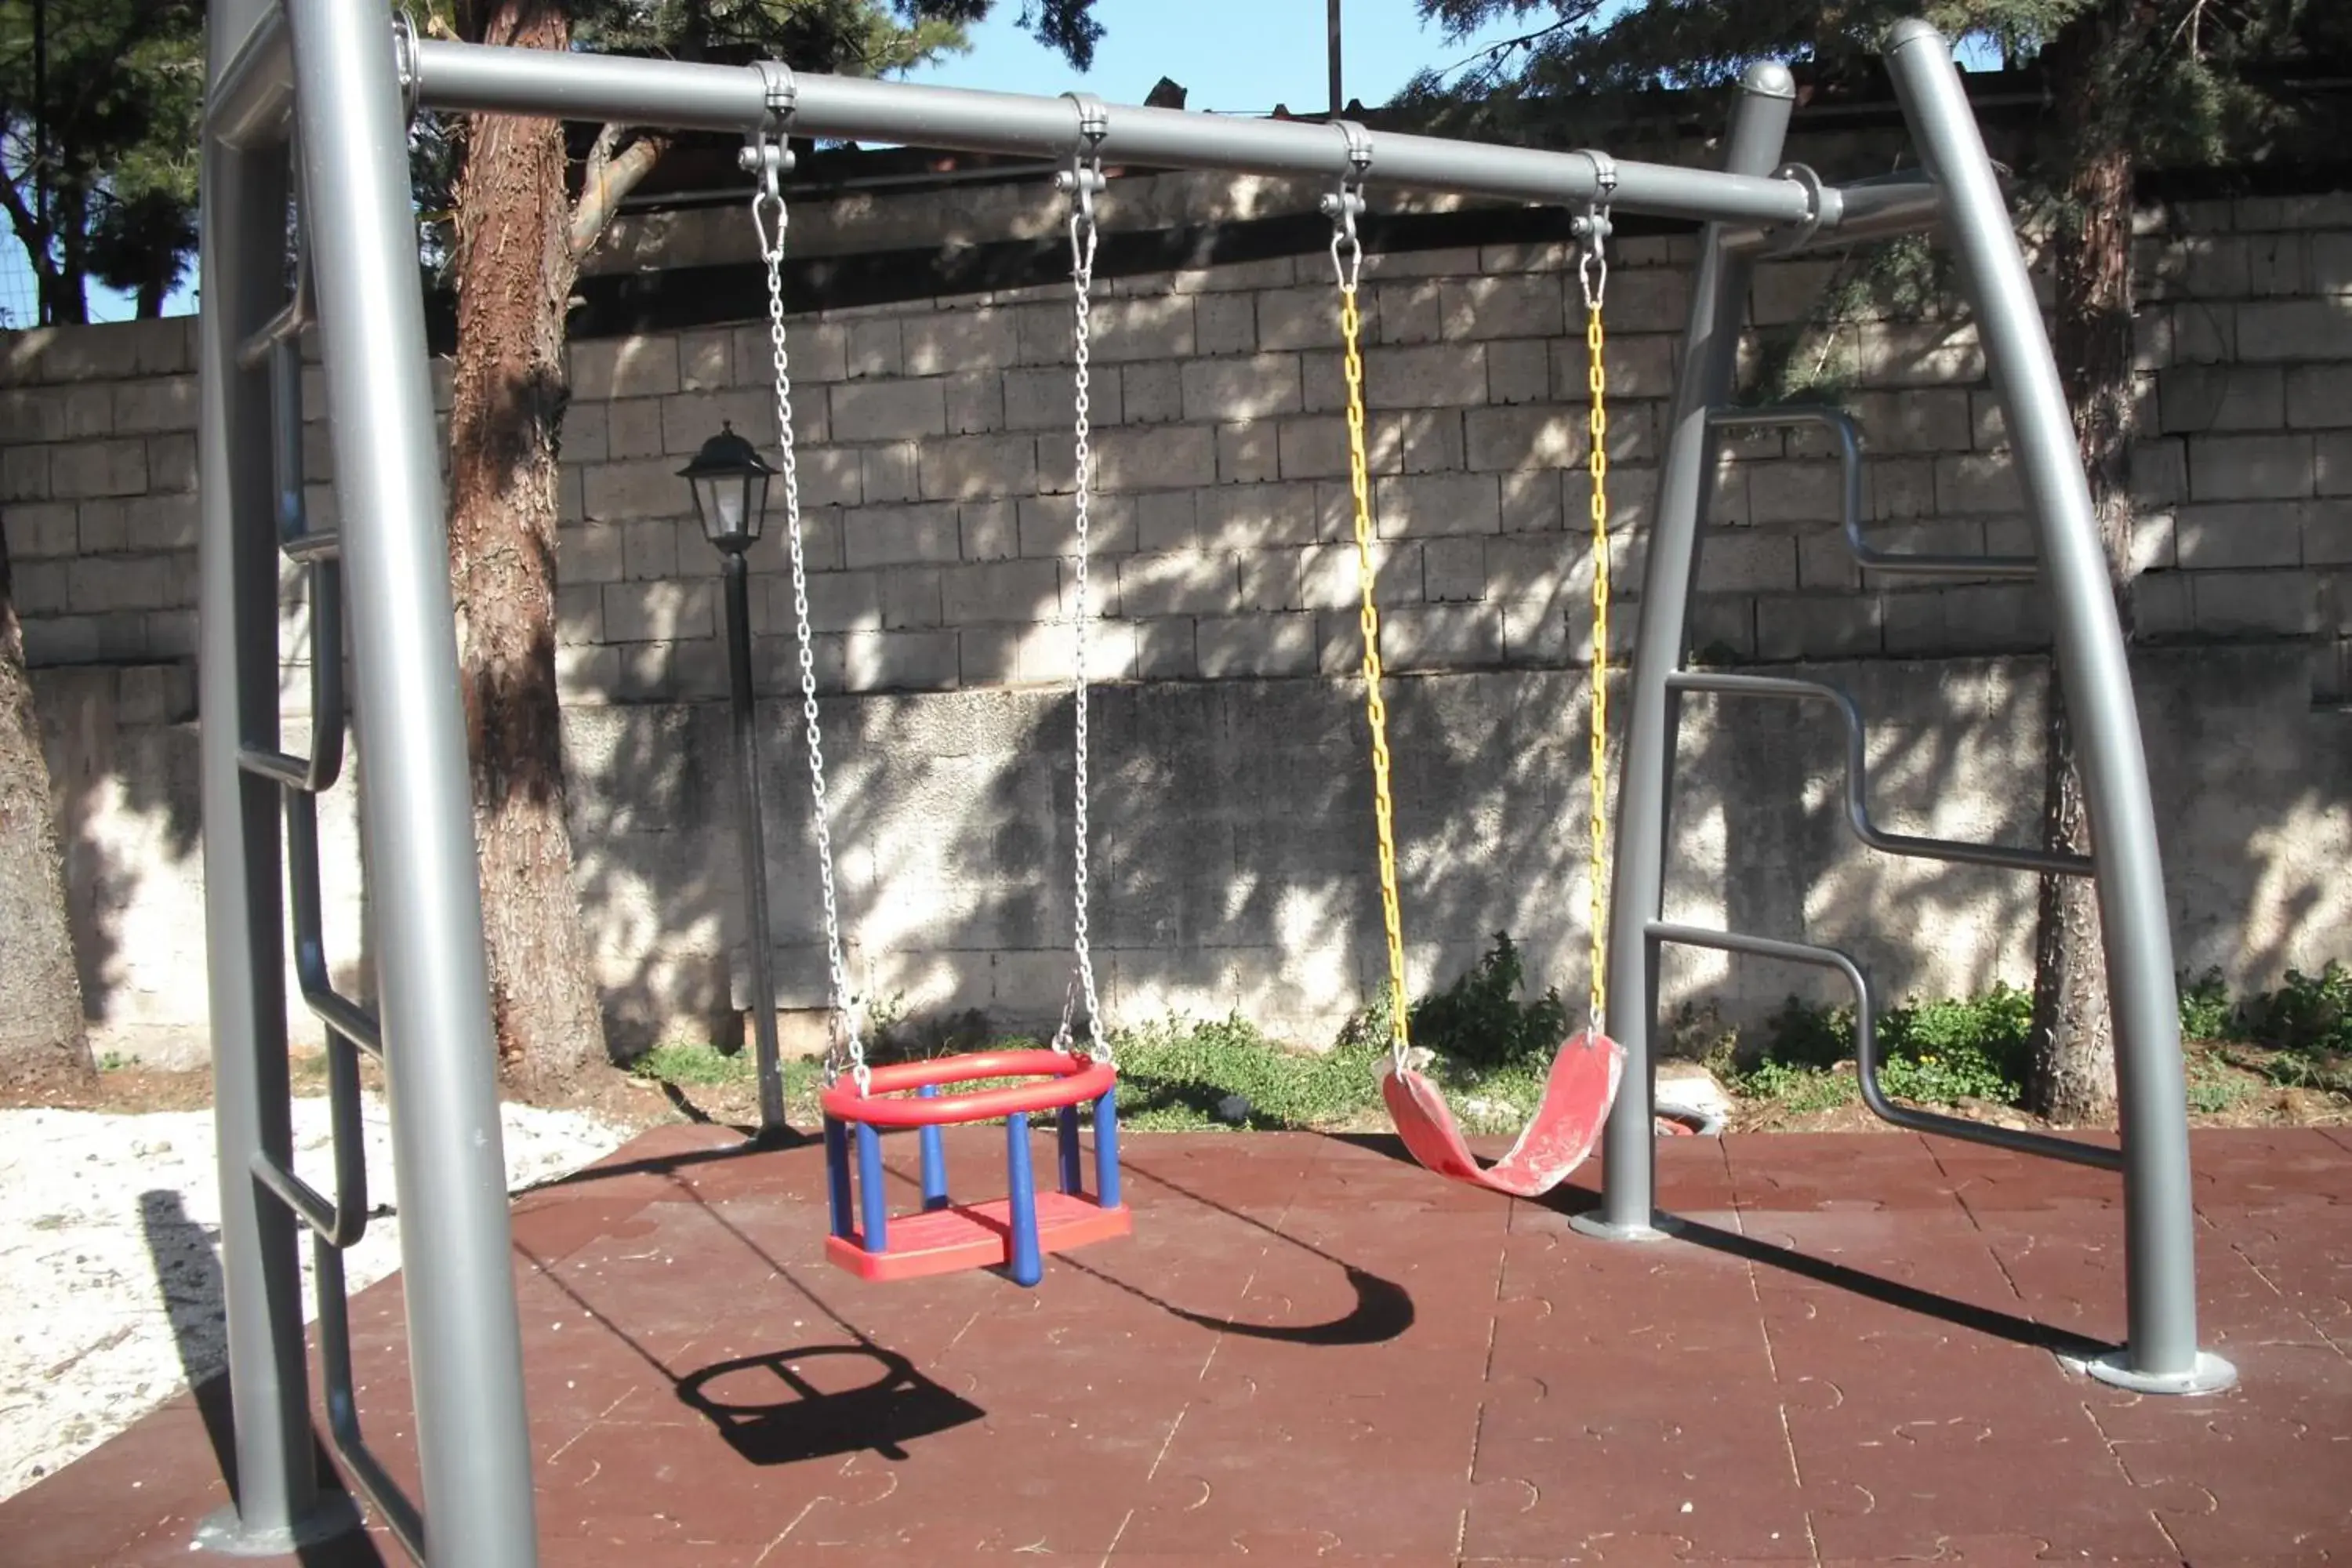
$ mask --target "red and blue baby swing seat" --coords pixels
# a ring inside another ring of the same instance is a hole
[[[893,1281],[964,1269],[1004,1268],[1016,1284],[1032,1288],[1043,1279],[1043,1255],[1131,1234],[1132,1218],[1121,1197],[1114,1065],[1054,1048],[973,1053],[872,1068],[863,1088],[846,1075],[822,1095],[830,1221],[825,1256],[834,1265],[866,1279]],[[977,1203],[956,1203],[949,1195],[941,1126],[986,1121],[1003,1117],[1006,1134],[1006,1196]],[[921,1208],[913,1214],[892,1215],[881,1152],[882,1128],[919,1129]],[[1030,1115],[1050,1109],[1057,1114],[1058,1190],[1038,1193],[1030,1147]],[[1095,1188],[1085,1191],[1078,1107],[1090,1104],[1095,1135]],[[940,1087],[1002,1077],[1039,1080],[941,1096]]]

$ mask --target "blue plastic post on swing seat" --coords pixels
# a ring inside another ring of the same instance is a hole
[[[1015,1112],[1006,1117],[1009,1243],[1008,1264],[1011,1279],[1023,1287],[1033,1287],[1042,1280],[1043,1268],[1037,1221],[1035,1187],[1029,1142],[1029,1115],[1025,1112]]]
[[[1076,1104],[1060,1107],[1057,1113],[1057,1142],[1060,1192],[1076,1196],[1083,1192],[1081,1155],[1078,1135],[1078,1117]]]
[[[862,1233],[861,1243],[865,1251],[873,1254],[887,1253],[888,1204],[882,1163],[879,1133],[874,1126],[860,1122],[856,1128],[859,1196],[861,1201]]]
[[[1097,1203],[1105,1210],[1117,1210],[1122,1204],[1115,1089],[1107,1090],[1096,1100],[1094,1118],[1097,1162]]]
[[[943,1142],[940,1127],[932,1123],[919,1129],[919,1146],[923,1209],[928,1212],[948,1207],[950,1203],[944,1162]],[[938,1086],[927,1084],[916,1090],[919,1098],[937,1099]]]
[[[853,1231],[853,1208],[849,1165],[847,1128],[839,1120],[828,1117],[823,1121],[831,1232],[835,1237],[848,1237]]]

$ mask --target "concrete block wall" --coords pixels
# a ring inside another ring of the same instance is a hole
[[[1103,280],[1092,318],[1094,674],[1112,685],[1097,708],[1098,945],[1118,1010],[1244,1005],[1308,1038],[1321,1036],[1378,975],[1354,672],[1360,654],[1336,300],[1322,254]],[[860,973],[913,1005],[1050,1016],[1066,975],[1069,617],[1075,606],[1070,301],[1066,285],[796,316],[791,335],[809,593]],[[2344,696],[2352,605],[2352,209],[2339,197],[2175,205],[2144,222],[2133,610],[2143,643],[2201,650],[2172,675],[2153,741],[2191,749],[2158,763],[2187,857],[2171,859],[2185,960],[2264,984],[2282,962],[2315,963],[2339,926],[2315,871],[2347,825],[2340,729],[2313,704]],[[1583,331],[1571,257],[1559,245],[1514,243],[1370,256],[1361,300],[1384,644],[1396,690],[1416,979],[1442,980],[1507,926],[1567,990],[1580,984],[1582,699],[1591,573]],[[689,331],[574,342],[562,489],[558,648],[584,897],[614,1018],[639,1035],[744,1004],[724,756],[717,571],[676,470],[724,422],[775,450],[765,327],[721,321]],[[1880,812],[1930,831],[2025,835],[2036,791],[2042,610],[2032,584],[1863,583],[1839,532],[1837,464],[1815,437],[1764,434],[1722,452],[1693,635],[1708,661],[1834,664],[1881,715]],[[33,658],[46,668],[183,662],[193,653],[193,403],[186,322],[16,336],[0,360],[0,500]],[[1818,801],[1832,738],[1694,707],[1682,816],[1688,909],[1860,945],[1892,991],[1960,989],[2028,962],[2030,888],[1853,857]],[[1874,320],[1809,330],[1803,342],[1865,427],[1865,528],[1882,549],[2030,550],[1975,335],[1962,321]],[[1611,507],[1621,644],[1631,636],[1665,398],[1686,300],[1690,241],[1643,237],[1620,245],[1610,279]],[[770,839],[786,1005],[815,1001],[793,604],[779,515],[753,553],[756,667],[768,704]],[[1759,272],[1744,365],[1803,324],[1834,263],[1800,260]],[[1680,984],[1755,1010],[1804,983],[1691,960]],[[288,712],[300,718],[309,654],[298,579],[289,575],[281,630]],[[2258,725],[2235,715],[2246,695],[2187,678],[2219,644],[2263,683]],[[2210,772],[2258,730],[2276,768],[2252,796]],[[315,402],[306,454],[314,510],[331,518],[331,465]],[[1882,917],[1887,898],[1933,913],[1937,943]],[[152,874],[190,886],[185,857]]]

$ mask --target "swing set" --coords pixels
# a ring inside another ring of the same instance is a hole
[[[1118,1065],[1098,1003],[1088,934],[1088,315],[1105,161],[1329,180],[1391,1037],[1381,1093],[1407,1152],[1440,1177],[1524,1197],[1556,1188],[1596,1148],[1601,1154],[1601,1206],[1570,1222],[1598,1238],[1648,1242],[1668,1233],[1655,1208],[1653,1037],[1658,962],[1668,944],[1814,966],[1853,989],[1859,1081],[1866,1104],[1895,1125],[2116,1172],[2121,1178],[2129,1337],[2084,1370],[2152,1394],[2204,1392],[2231,1384],[2228,1363],[2197,1346],[2195,1226],[2166,900],[2148,782],[2123,643],[2074,433],[2021,246],[1946,41],[1922,21],[1890,30],[1884,57],[1918,151],[1916,169],[1838,184],[1784,160],[1796,84],[1783,68],[1751,66],[1733,102],[1723,168],[745,67],[479,46],[418,37],[404,21],[334,0],[216,0],[208,7],[200,322],[201,704],[210,1001],[238,1500],[206,1538],[239,1550],[288,1550],[345,1527],[313,1466],[296,1228],[307,1229],[316,1258],[329,1436],[352,1483],[418,1559],[446,1541],[480,1568],[531,1568],[538,1558],[471,805],[404,130],[417,110],[511,113],[743,136],[765,268],[831,1016],[823,1097],[831,1263],[878,1280],[994,1267],[1034,1285],[1045,1254],[1130,1234],[1121,1193]],[[1073,971],[1055,1038],[1035,1049],[869,1063],[843,958],[793,447],[782,274],[788,136],[827,137],[1049,160],[1072,204],[1076,535]],[[1590,939],[1585,1026],[1561,1044],[1530,1122],[1501,1160],[1483,1164],[1469,1149],[1411,1037],[1367,456],[1358,229],[1368,180],[1573,213],[1585,309],[1593,628],[1590,670]],[[1710,929],[1665,918],[1673,761],[1682,697],[1830,706],[1850,746],[1845,800],[1852,827],[1874,849],[2095,882],[2109,974],[2124,1137],[2112,1148],[1969,1122],[1895,1103],[1879,1084],[1874,994],[1845,954],[1820,944]],[[1870,817],[1864,715],[1824,681],[1759,673],[1685,670],[1688,618],[1715,441],[1726,428],[1825,427],[1844,461],[1845,536],[1863,571],[1912,576],[2033,576],[2051,607],[2057,665],[2075,719],[2096,860],[1888,832]],[[2037,545],[2033,558],[1929,556],[1877,551],[1866,543],[1859,508],[1859,441],[1843,411],[1733,404],[1734,353],[1754,264],[1867,239],[1938,228],[1975,311]],[[1612,212],[1687,220],[1699,235],[1623,697],[1628,709],[1613,802],[1603,765],[1611,725],[1605,307]],[[341,1258],[370,1212],[356,1140],[358,1052],[387,1067],[422,1508],[366,1447],[342,1297]],[[316,802],[341,771],[340,724],[346,711],[368,765],[375,1009],[334,991],[320,924]],[[327,1030],[340,1177],[331,1196],[293,1174],[284,1097],[282,954],[289,907],[301,999]],[[347,606],[348,658],[312,661],[317,756],[280,751],[275,629],[287,561],[305,568],[320,647]],[[341,524],[313,527],[304,510],[299,331],[314,324]],[[1003,1195],[961,1202],[950,1195],[940,1129],[1002,1119],[1006,1132]],[[880,1136],[913,1128],[920,1152],[920,1208],[892,1214]],[[1056,1123],[1053,1190],[1040,1192],[1031,1160],[1032,1118]],[[284,295],[289,199],[303,263]]]

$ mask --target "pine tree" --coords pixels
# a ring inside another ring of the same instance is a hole
[[[2226,7],[2200,0],[1864,0],[1829,6],[1803,0],[1419,0],[1423,19],[1438,18],[1454,39],[1505,16],[1529,18],[1524,36],[1480,54],[1459,74],[1422,73],[1400,105],[1447,128],[1517,137],[1565,129],[1560,106],[1580,105],[1585,121],[1619,120],[1637,95],[1658,88],[1721,86],[1759,58],[1790,60],[1817,88],[1866,78],[1887,26],[1920,15],[1957,43],[1980,43],[2039,68],[2046,107],[2031,165],[2020,171],[2036,226],[2069,238],[2055,247],[2053,337],[2119,607],[2128,612],[2130,504],[2125,469],[2132,431],[2133,190],[2142,168],[2206,165],[2278,151],[2283,137],[2315,137],[2323,109],[2298,95],[2286,65],[2352,51],[2352,8],[2315,0],[2251,0]],[[2040,889],[2031,1108],[2063,1122],[2106,1122],[2115,1112],[2113,1043],[2095,891],[2085,879],[2048,877]],[[2073,731],[2054,679],[2049,706],[2042,837],[2048,847],[2089,852]]]

